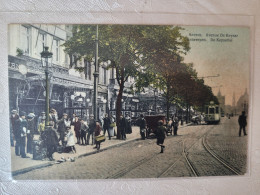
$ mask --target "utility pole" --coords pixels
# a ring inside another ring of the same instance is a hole
[[[94,92],[93,96],[94,94],[93,103],[93,110],[94,118],[97,122],[98,118],[97,113],[97,104],[98,88],[97,90],[98,84],[98,78],[99,74],[98,69],[99,65],[98,64],[98,24],[96,27],[96,38],[95,43],[96,47],[95,56],[95,72],[93,73],[94,77]]]

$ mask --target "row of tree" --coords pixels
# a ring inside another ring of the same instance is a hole
[[[99,61],[111,61],[107,68],[114,68],[116,72],[116,77],[119,87],[119,91],[116,103],[116,115],[118,123],[121,110],[121,101],[125,83],[129,77],[135,77],[135,85],[132,89],[139,92],[151,85],[161,91],[165,97],[167,110],[166,109],[167,118],[169,118],[169,111],[171,104],[175,103],[188,109],[192,106],[198,109],[202,109],[205,104],[212,100],[218,102],[216,97],[214,96],[210,87],[204,84],[204,80],[197,77],[197,73],[192,64],[188,64],[184,63],[184,57],[190,49],[189,39],[180,32],[185,29],[178,26],[153,26],[131,25],[99,25]],[[74,61],[70,61],[72,66],[78,59],[83,58],[90,62],[95,55],[96,25],[75,25],[72,30],[73,36],[64,43],[65,50]]]

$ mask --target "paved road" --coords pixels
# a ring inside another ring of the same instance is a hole
[[[156,144],[156,139],[141,140],[137,140],[118,147],[113,148],[105,151],[78,159],[74,162],[67,162],[36,170],[23,174],[15,176],[14,179],[39,179],[43,180],[48,179],[94,179],[117,178],[147,178],[170,177],[188,177],[194,175],[184,157],[183,152],[185,151],[189,159],[200,176],[215,175],[232,175],[233,173],[228,170],[213,159],[211,155],[206,152],[202,145],[202,140],[205,135],[206,140],[211,149],[219,155],[220,155],[244,173],[246,168],[247,137],[238,137],[238,133],[237,118],[228,119],[224,118],[219,125],[200,125],[190,126],[183,128],[178,131],[179,136],[168,136],[165,141],[166,148],[165,153],[159,153],[160,149]]]

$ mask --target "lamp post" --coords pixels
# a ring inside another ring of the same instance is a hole
[[[53,53],[48,51],[49,47],[44,47],[44,50],[40,53],[41,55],[42,66],[44,67],[45,66],[46,85],[46,94],[45,99],[46,97],[45,101],[46,115],[45,126],[48,126],[49,124],[49,97],[50,93],[49,78],[49,63],[51,66],[51,61],[48,60],[51,60]]]
[[[98,94],[97,87],[98,84],[97,83],[99,74],[98,69],[98,24],[96,27],[96,41],[95,39],[96,44],[95,59],[95,72],[93,73],[94,77],[94,92],[93,97],[94,95],[93,100],[93,110],[94,118],[97,122],[98,118],[97,113],[97,98]]]

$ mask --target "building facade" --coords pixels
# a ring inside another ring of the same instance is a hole
[[[64,112],[71,116],[74,113],[80,116],[84,116],[88,117],[93,111],[93,86],[94,78],[93,74],[95,69],[94,62],[89,62],[83,58],[74,62],[73,56],[68,56],[64,51],[63,45],[72,35],[72,25],[54,25],[20,24],[18,25],[9,25],[9,52],[8,59],[9,81],[9,104],[10,110],[14,109],[28,113],[32,112],[38,115],[45,110],[45,87],[46,83],[45,74],[45,68],[42,63],[41,58],[41,53],[44,47],[49,46],[49,51],[53,53],[52,62],[49,68],[50,72],[50,108],[56,109],[60,118]],[[134,78],[130,78],[126,81],[122,101],[122,114],[136,117],[142,113],[146,115],[151,114],[163,113],[164,102],[157,90],[148,88],[146,89],[146,93],[133,94],[130,89],[134,82]],[[98,109],[98,118],[102,119],[105,112],[115,116],[116,108],[116,101],[119,89],[116,79],[116,74],[114,69],[107,69],[109,62],[101,62],[99,66],[97,109]],[[84,71],[79,72],[79,68]]]

